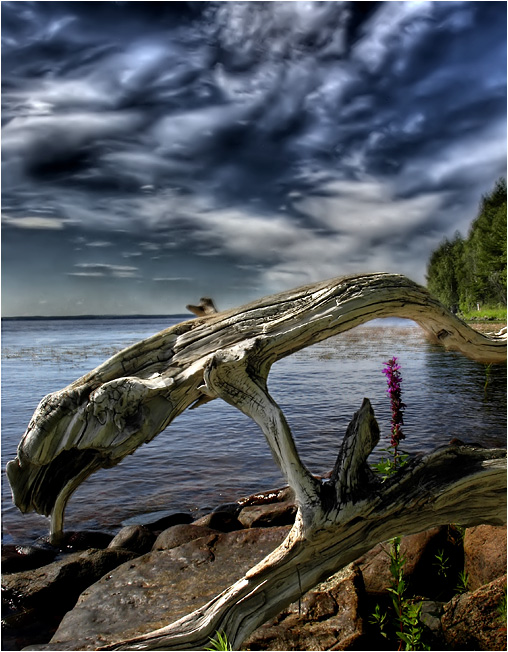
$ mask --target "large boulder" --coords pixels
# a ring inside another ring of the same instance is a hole
[[[366,643],[366,610],[362,577],[357,567],[351,564],[303,596],[301,600],[293,604],[273,619],[256,630],[247,640],[241,649],[249,650],[329,650],[372,649],[361,645]]]
[[[15,641],[26,641],[48,640],[65,613],[74,606],[80,594],[88,587],[118,565],[135,557],[135,553],[122,549],[110,549],[104,550],[92,549],[87,551],[68,554],[62,559],[37,569],[10,574],[2,577],[2,611],[4,647],[9,640],[12,647],[4,649],[19,649]]]
[[[52,650],[90,650],[159,628],[202,606],[237,580],[281,543],[291,528],[287,527],[248,529],[226,533],[210,534],[169,550],[153,551],[120,566],[85,591],[72,611],[66,614],[50,643],[45,646],[37,646],[25,649]]]
[[[474,590],[506,573],[507,561],[507,533],[506,526],[480,525],[466,529],[464,540],[464,568],[468,576],[468,590]]]
[[[448,649],[457,650],[506,650],[506,574],[470,593],[466,593],[455,597],[445,606],[441,622],[443,636]],[[505,605],[504,616],[502,606],[503,600]]]

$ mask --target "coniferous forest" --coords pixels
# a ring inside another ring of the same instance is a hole
[[[507,289],[507,194],[506,179],[500,178],[491,192],[482,198],[477,216],[472,223],[466,239],[457,231],[451,241],[445,238],[431,255],[427,269],[427,288],[448,308],[465,316],[470,316],[475,311],[481,310],[485,315],[490,310],[498,314],[500,308],[506,309]]]

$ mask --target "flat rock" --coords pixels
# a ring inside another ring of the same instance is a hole
[[[250,650],[329,650],[372,649],[361,645],[365,642],[366,632],[366,613],[363,601],[364,588],[361,574],[356,565],[352,564],[304,595],[300,601],[293,604],[273,619],[256,630],[247,640],[241,649]]]
[[[278,546],[286,538],[290,526],[274,528],[247,529],[229,533],[211,534],[169,550],[151,552],[126,563],[117,568],[85,591],[72,611],[67,612],[50,644],[25,649],[50,650],[89,650],[157,629],[199,608],[243,576],[247,570],[257,563]]]
[[[470,590],[474,590],[506,573],[507,561],[507,530],[505,526],[480,525],[466,529],[464,540],[464,568],[468,575],[468,585]]]
[[[454,650],[506,650],[506,610],[504,617],[501,616],[500,609],[502,601],[506,599],[506,574],[470,593],[467,593],[457,596],[444,606],[444,611],[441,621],[443,635],[448,648]]]

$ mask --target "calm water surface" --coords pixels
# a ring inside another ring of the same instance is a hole
[[[303,460],[314,473],[325,473],[333,466],[344,431],[365,396],[371,400],[384,438],[371,457],[378,460],[389,438],[390,409],[382,363],[396,354],[402,366],[404,401],[407,405],[404,449],[411,453],[428,451],[454,437],[488,446],[506,446],[506,368],[502,365],[492,367],[486,390],[486,367],[428,342],[419,326],[407,320],[377,320],[297,353],[275,364],[269,376],[269,390],[284,410]],[[219,399],[178,417],[168,429],[112,469],[99,471],[82,485],[71,498],[66,513],[66,529],[97,529],[116,532],[126,520],[145,513],[169,510],[188,510],[197,515],[223,502],[285,484],[259,428],[244,415]],[[17,445],[40,399],[47,393],[58,390],[95,367],[118,350],[182,320],[173,318],[2,321],[2,469],[16,454]],[[23,515],[11,504],[10,487],[2,472],[2,521],[4,542],[30,541],[48,531],[48,519],[34,514]]]

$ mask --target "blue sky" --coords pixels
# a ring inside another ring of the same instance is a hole
[[[213,296],[219,309],[245,303],[259,296],[338,275],[368,271],[398,271],[424,284],[428,256],[441,240],[459,230],[465,235],[480,200],[506,170],[506,2],[14,2],[2,1],[2,315],[151,314],[181,313],[203,295]]]

